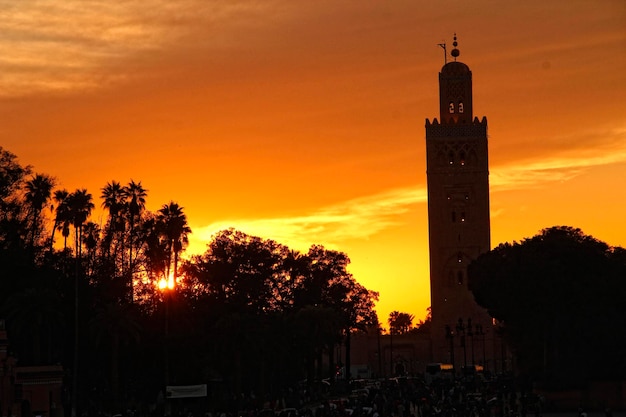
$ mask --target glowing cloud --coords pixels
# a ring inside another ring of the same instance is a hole
[[[568,181],[580,175],[591,167],[626,162],[626,128],[616,128],[606,131],[579,134],[573,137],[564,138],[573,145],[569,147],[561,146],[561,150],[545,157],[526,162],[517,160],[513,165],[501,168],[495,167],[490,174],[490,184],[492,191],[504,191],[514,189],[533,187],[541,187],[547,183]],[[609,142],[605,138],[610,138]]]
[[[427,192],[424,187],[417,186],[392,190],[374,195],[354,199],[321,209],[308,215],[280,218],[225,220],[195,229],[191,239],[192,243],[191,252],[201,250],[200,245],[205,246],[216,232],[230,228],[234,228],[249,234],[272,239],[298,250],[305,250],[312,244],[322,244],[330,248],[336,247],[339,242],[352,239],[366,239],[391,227],[402,225],[400,215],[407,213],[416,205],[427,201]],[[492,192],[548,186],[550,183],[568,181],[580,175],[589,167],[611,164],[626,161],[626,129],[616,129],[606,133],[607,137],[613,138],[610,142],[583,149],[567,149],[556,155],[527,162],[493,169],[490,178]],[[572,143],[584,142],[582,134],[572,139]],[[493,217],[497,216],[499,212],[493,212]]]
[[[249,234],[272,239],[298,250],[305,250],[312,244],[322,244],[330,248],[335,247],[338,242],[349,239],[366,239],[385,229],[399,224],[396,216],[409,212],[412,205],[426,202],[426,191],[422,188],[407,188],[394,190],[376,195],[355,199],[322,209],[308,215],[287,218],[226,220],[196,229],[192,238],[198,240],[204,244],[208,243],[216,232],[229,228],[234,228]]]

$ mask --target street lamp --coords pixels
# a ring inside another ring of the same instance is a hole
[[[471,318],[468,318],[467,325],[467,334],[470,339],[471,347],[471,352],[472,366],[476,365],[475,364],[474,347],[474,335],[472,326],[472,322]]]
[[[454,375],[456,372],[455,364],[454,349],[454,343],[453,341],[454,335],[449,325],[445,325],[445,336],[448,340],[449,338],[450,346],[450,351],[451,361],[453,372]]]
[[[393,353],[393,334],[394,328],[393,324],[390,323],[390,377],[394,377],[394,372]]]
[[[456,327],[457,332],[460,336],[461,347],[463,348],[464,360],[464,366],[467,367],[467,356],[465,340],[465,332],[466,328],[465,326],[462,318],[459,318]]]
[[[485,333],[481,324],[476,324],[476,328],[475,335],[481,336],[482,340],[483,354],[483,368],[485,372],[487,369],[486,355],[485,342]]]

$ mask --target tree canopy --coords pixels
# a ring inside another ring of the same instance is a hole
[[[503,335],[516,355],[517,365],[530,376],[562,386],[578,384],[593,378],[616,378],[626,375],[626,334],[620,329],[626,318],[626,252],[623,248],[610,246],[572,227],[560,226],[543,230],[537,235],[519,242],[504,243],[475,260],[468,268],[469,284],[477,302],[482,306],[499,322]]]

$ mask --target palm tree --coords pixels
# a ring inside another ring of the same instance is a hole
[[[157,215],[157,220],[163,223],[164,227],[164,231],[167,239],[168,253],[167,276],[169,276],[172,265],[172,255],[173,257],[173,278],[176,283],[179,254],[188,243],[188,235],[192,232],[187,223],[186,216],[183,211],[183,207],[174,202],[162,206]]]
[[[402,312],[396,311],[392,311],[389,316],[388,321],[390,328],[390,333],[397,334],[403,334],[408,332],[412,327],[412,323],[414,319],[414,315]]]
[[[127,206],[127,212],[130,231],[129,254],[129,270],[132,278],[133,268],[133,244],[135,237],[135,227],[140,218],[141,214],[145,208],[145,203],[147,195],[147,191],[142,187],[141,182],[136,183],[132,179],[129,184],[123,188],[123,194],[125,198]]]
[[[111,181],[105,185],[102,189],[101,199],[103,200],[102,207],[109,211],[109,220],[107,233],[104,239],[105,249],[107,256],[110,256],[110,248],[114,233],[123,230],[123,224],[121,216],[127,205],[125,200],[126,194],[124,189],[118,181]]]
[[[168,251],[169,246],[165,237],[166,235],[164,223],[158,220],[154,215],[150,215],[141,225],[141,230],[143,246],[144,263],[146,270],[151,282],[157,282],[161,279],[167,279],[167,263],[169,258]]]
[[[92,200],[92,195],[85,189],[80,189],[69,195],[65,200],[67,203],[68,216],[74,228],[75,240],[75,260],[76,266],[75,271],[74,290],[75,306],[74,355],[74,368],[71,413],[71,417],[76,417],[77,413],[78,381],[78,372],[79,330],[79,301],[78,284],[79,266],[82,253],[81,247],[82,245],[81,241],[83,226],[94,207]]]
[[[31,216],[30,245],[32,250],[34,247],[35,239],[40,229],[40,215],[43,207],[50,198],[55,182],[53,178],[44,174],[36,174],[33,178],[26,182],[25,187],[25,199],[28,205]]]
[[[70,219],[68,207],[66,200],[70,193],[65,189],[62,190],[56,190],[53,195],[53,199],[57,204],[54,225],[52,230],[49,251],[52,253],[54,241],[54,234],[56,230],[61,230],[64,237],[64,252],[67,248],[67,237],[69,236],[71,219]]]
[[[68,214],[69,219],[74,227],[75,243],[75,256],[80,260],[82,253],[82,230],[86,221],[94,207],[92,200],[92,195],[85,189],[80,189],[71,194],[66,198]]]
[[[96,257],[96,249],[98,245],[100,238],[100,225],[90,221],[85,223],[82,230],[82,234],[81,238],[83,246],[87,249],[87,268],[89,277],[92,274]]]

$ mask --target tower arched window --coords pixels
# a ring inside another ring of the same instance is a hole
[[[464,107],[463,102],[459,102],[458,107],[458,111],[459,113],[463,113],[464,111]]]
[[[448,159],[449,165],[453,165],[454,163],[454,153],[451,151],[449,151],[448,155]]]
[[[463,271],[458,271],[457,274],[457,281],[458,285],[463,285],[464,277]]]
[[[455,106],[453,102],[450,102],[449,105],[449,113],[452,114],[455,112]]]
[[[460,155],[460,163],[463,167],[465,165],[465,161],[466,157],[465,152],[461,152]]]

